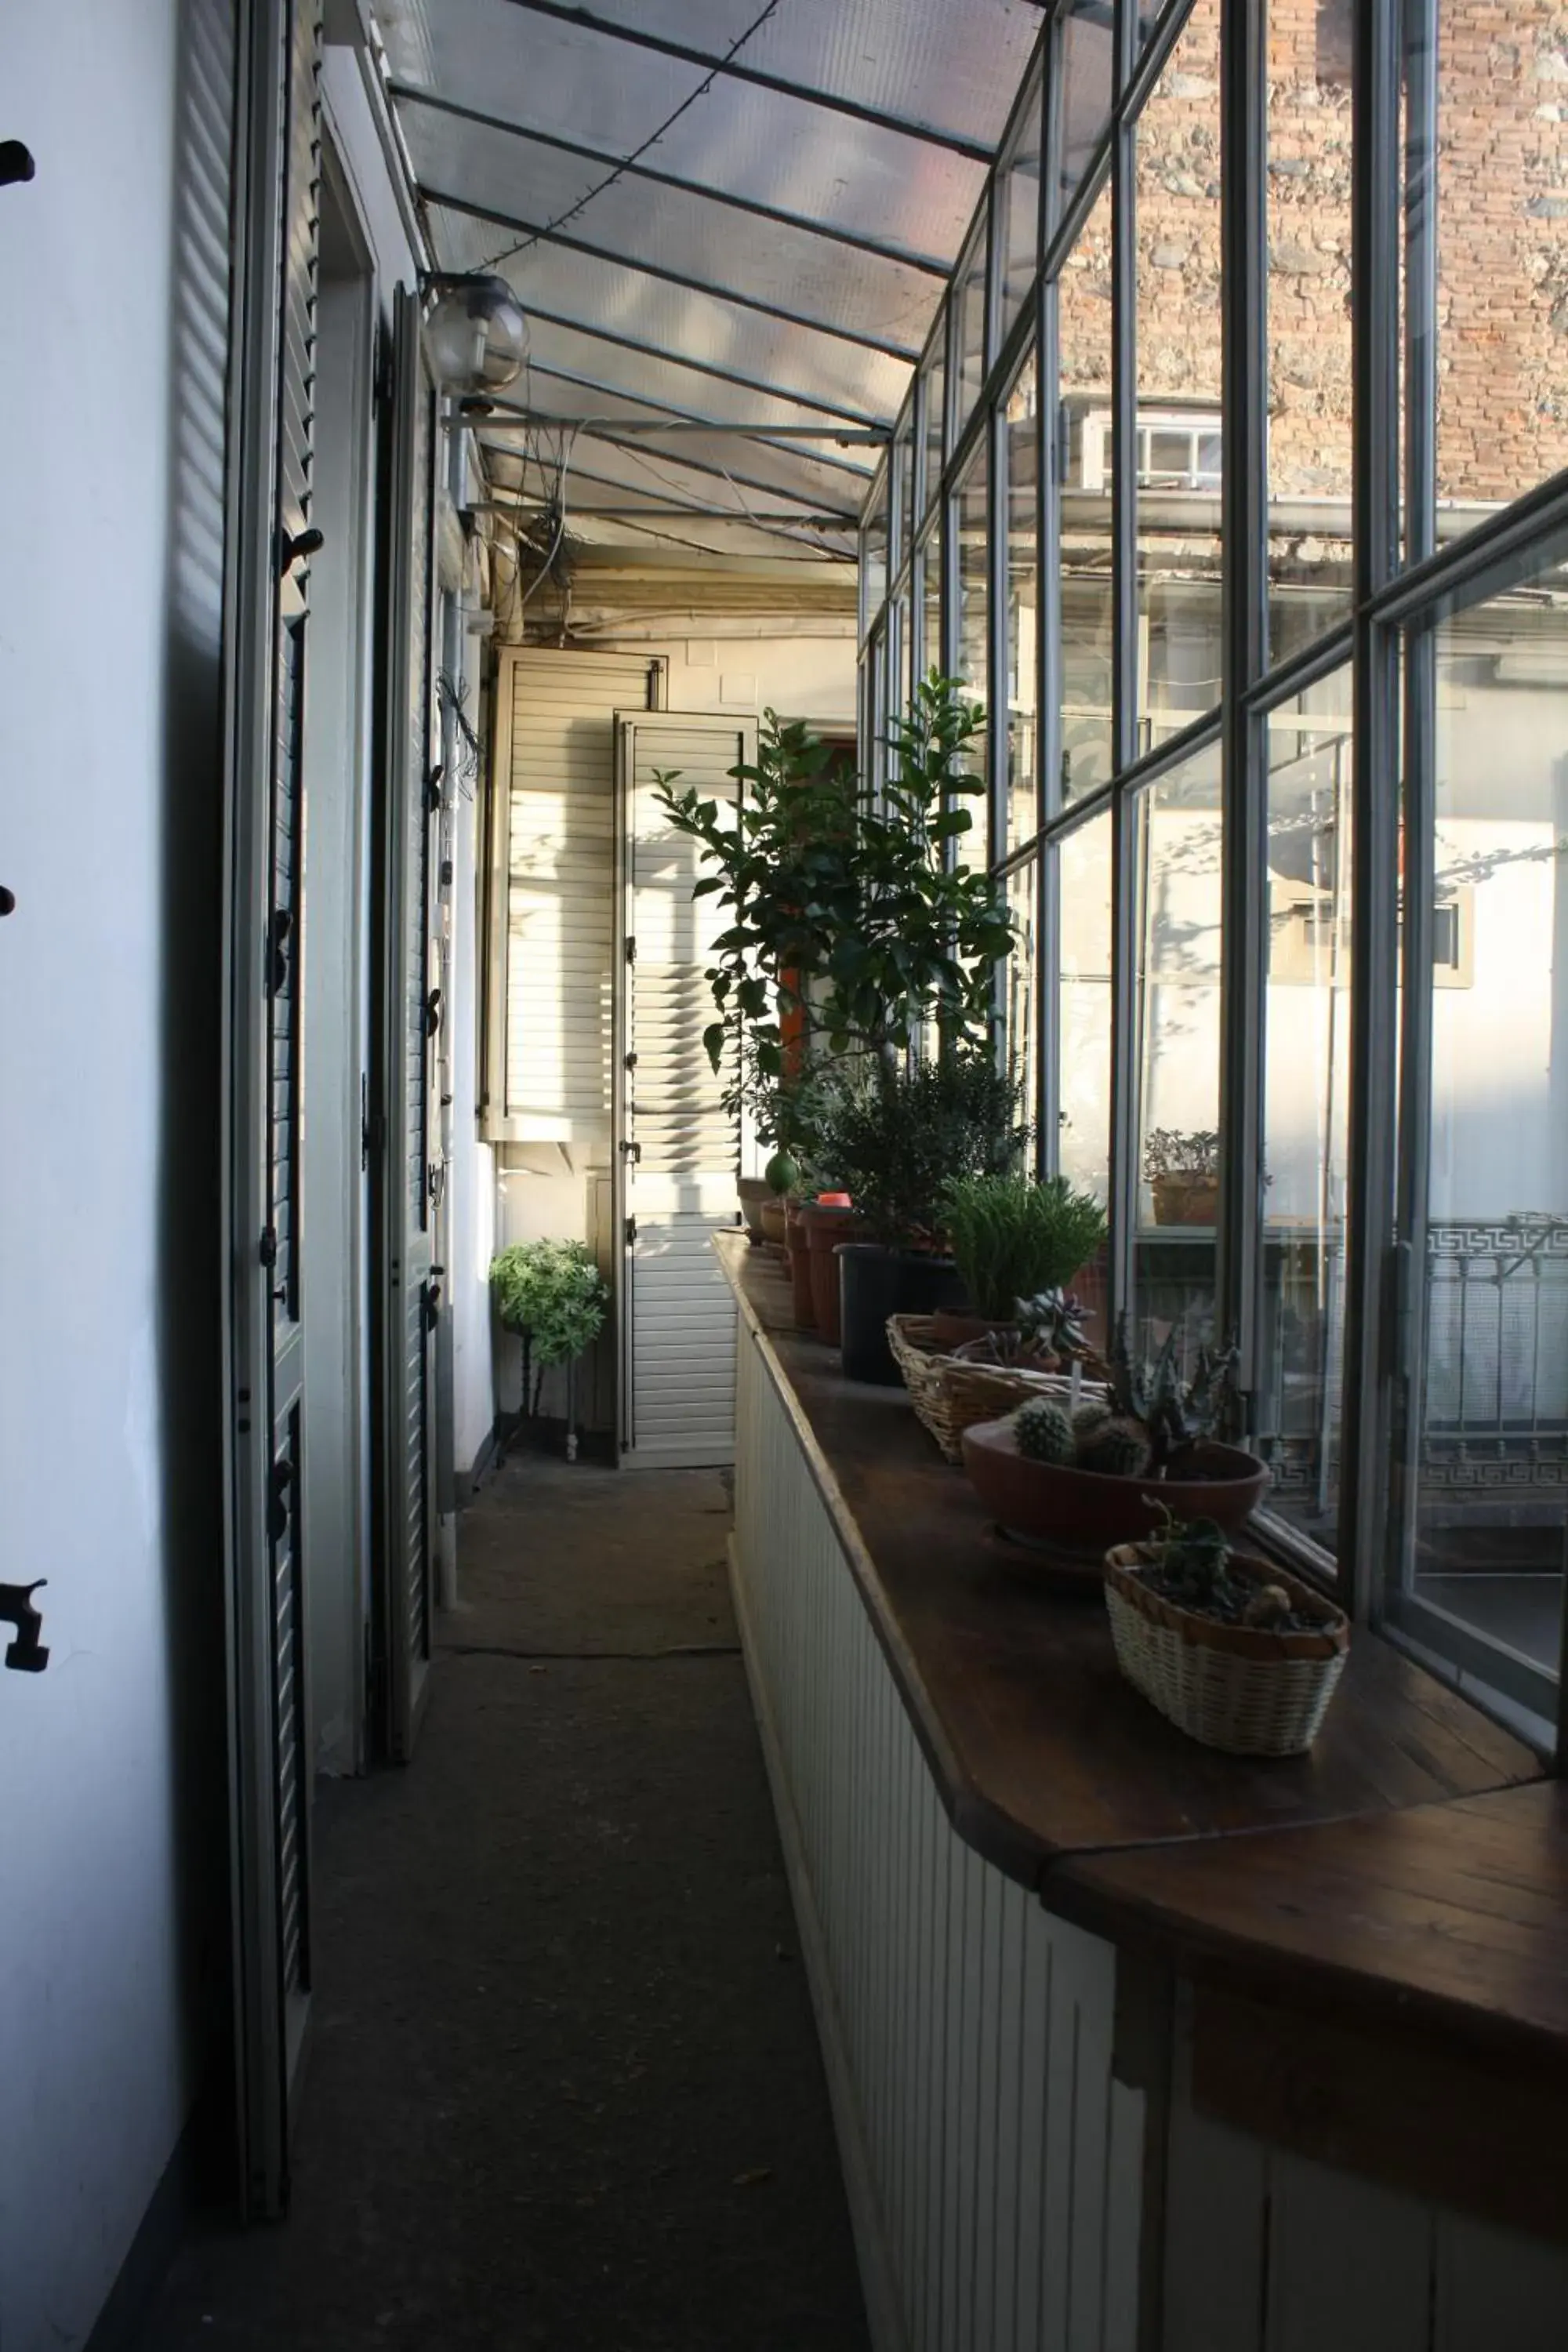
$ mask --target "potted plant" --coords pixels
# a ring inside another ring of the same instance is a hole
[[[1268,1469],[1256,1455],[1215,1438],[1233,1394],[1236,1351],[1199,1350],[1191,1378],[1181,1375],[1181,1327],[1173,1328],[1154,1360],[1143,1362],[1131,1356],[1124,1315],[1105,1375],[1105,1396],[1074,1409],[1061,1400],[1033,1399],[1006,1418],[976,1424],[963,1433],[963,1466],[996,1521],[1013,1533],[1090,1558],[1111,1545],[1144,1539],[1159,1530],[1173,1489],[1185,1514],[1211,1518],[1231,1530],[1241,1527],[1268,1490]]]
[[[1099,1202],[1058,1175],[1038,1181],[1020,1172],[950,1176],[942,1194],[940,1222],[969,1296],[969,1313],[938,1312],[931,1336],[933,1346],[956,1349],[987,1340],[1016,1343],[1023,1336],[1020,1320],[1026,1302],[1037,1302],[1029,1330],[1031,1356],[1055,1349],[1047,1302],[1059,1297],[1065,1311],[1068,1282],[1078,1270],[1095,1257],[1106,1240],[1106,1219]],[[1009,1360],[1002,1346],[993,1345],[988,1360]]]
[[[489,1275],[492,1294],[502,1326],[519,1334],[522,1344],[522,1414],[525,1419],[537,1418],[545,1370],[559,1363],[566,1367],[566,1457],[576,1459],[575,1370],[578,1359],[602,1330],[609,1305],[609,1292],[584,1243],[540,1240],[511,1244],[492,1257]]]
[[[1125,1676],[1169,1720],[1205,1746],[1248,1756],[1291,1756],[1310,1749],[1343,1670],[1348,1646],[1347,1618],[1332,1602],[1272,1564],[1232,1550],[1223,1529],[1211,1519],[1179,1520],[1169,1515],[1152,1539],[1111,1549],[1105,1561],[1105,1591],[1118,1665]]]
[[[1029,1132],[1019,1117],[1019,1088],[983,1046],[949,1045],[931,1060],[890,1066],[875,1060],[839,1084],[825,1106],[816,1147],[819,1170],[849,1195],[866,1229],[862,1241],[838,1244],[844,1370],[853,1379],[892,1384],[901,1378],[888,1344],[888,1318],[897,1314],[924,1315],[964,1300],[962,1275],[940,1244],[943,1197],[950,1176],[965,1173],[1001,1172],[1016,1160]]]
[[[1142,1158],[1143,1179],[1150,1190],[1155,1225],[1214,1226],[1217,1223],[1219,1205],[1219,1138],[1217,1132],[1156,1129],[1145,1137]]]

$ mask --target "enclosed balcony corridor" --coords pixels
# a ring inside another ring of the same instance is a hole
[[[730,1501],[717,1473],[638,1476],[521,1456],[510,1461],[464,1516],[462,1607],[446,1617],[428,1716],[413,1768],[328,1785],[317,1808],[316,2018],[287,2225],[200,2241],[179,2262],[145,2334],[146,2352],[233,2347],[247,2352],[858,2352],[868,2341],[826,2091],[724,1575]]]

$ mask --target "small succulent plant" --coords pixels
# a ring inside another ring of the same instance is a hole
[[[1179,1323],[1172,1328],[1153,1360],[1133,1359],[1129,1343],[1127,1315],[1121,1316],[1108,1370],[1117,1415],[1142,1425],[1149,1436],[1151,1468],[1160,1475],[1174,1457],[1216,1431],[1229,1407],[1239,1353],[1234,1346],[1223,1351],[1200,1347],[1191,1379],[1184,1379],[1180,1367],[1183,1333]]]
[[[1076,1440],[1078,1466],[1100,1475],[1136,1479],[1143,1477],[1150,1470],[1152,1449],[1148,1433],[1141,1423],[1122,1417],[1109,1416]]]
[[[1071,1465],[1078,1451],[1070,1420],[1065,1406],[1050,1397],[1036,1397],[1027,1401],[1011,1416],[1018,1454],[1026,1459],[1058,1466]]]

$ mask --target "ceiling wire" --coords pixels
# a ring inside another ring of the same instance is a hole
[[[560,215],[522,239],[504,248],[479,265],[481,270],[489,271],[524,254],[581,215],[595,199],[609,189],[640,161],[693,105],[711,89],[731,61],[775,13],[782,0],[768,0],[756,17],[741,32],[711,70],[649,136],[604,178]]]

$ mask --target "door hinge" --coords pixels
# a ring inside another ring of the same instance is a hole
[[[629,1250],[635,1246],[637,1239],[637,1223],[635,1216],[628,1216],[625,1221],[625,1247]]]
[[[443,804],[441,789],[444,773],[444,766],[438,763],[428,772],[426,780],[426,801],[428,813],[434,814],[440,813]]]
[[[286,1456],[273,1463],[269,1483],[268,1519],[268,1538],[275,1544],[280,1541],[288,1531],[289,1517],[289,1496],[293,1475],[292,1462]]]
[[[259,1240],[259,1256],[261,1265],[269,1268],[277,1265],[278,1246],[276,1229],[269,1223],[262,1229]]]
[[[627,936],[626,942],[626,961],[628,965],[634,965],[637,959],[637,943],[634,936]]]
[[[426,1036],[433,1038],[439,1033],[441,1023],[442,991],[437,987],[429,992],[426,1003],[425,1024]]]

